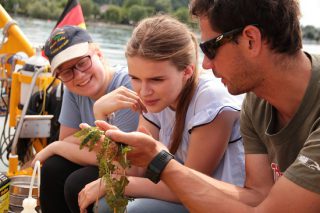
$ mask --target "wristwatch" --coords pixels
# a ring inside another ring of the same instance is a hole
[[[161,152],[157,154],[155,158],[152,160],[148,166],[147,170],[145,174],[145,177],[151,180],[152,182],[157,183],[160,181],[160,176],[165,167],[168,163],[170,160],[174,159],[174,156],[170,153],[164,150],[161,151]]]

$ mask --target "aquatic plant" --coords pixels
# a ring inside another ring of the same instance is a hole
[[[109,138],[104,136],[105,132],[96,127],[90,127],[80,130],[73,135],[81,139],[80,150],[87,146],[91,152],[94,149],[98,148],[97,157],[99,168],[99,177],[101,177],[105,184],[105,188],[106,192],[105,199],[110,208],[114,209],[114,213],[122,213],[126,212],[126,207],[130,199],[124,195],[124,191],[129,182],[126,176],[126,169],[130,168],[130,164],[126,157],[128,152],[131,150],[128,146],[123,144],[114,142]]]

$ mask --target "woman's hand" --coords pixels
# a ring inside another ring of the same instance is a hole
[[[37,153],[32,161],[31,165],[33,168],[37,160],[39,160],[41,164],[42,163],[47,159],[53,155],[57,153],[55,153],[55,148],[57,145],[57,143],[61,143],[61,141],[56,141],[48,145],[43,149],[41,151]]]
[[[103,96],[96,101],[93,108],[94,114],[96,119],[99,120],[104,120],[107,116],[116,111],[122,109],[130,108],[132,110],[138,112],[147,112],[146,108],[143,104],[140,98],[137,94],[137,93],[123,86],[121,86],[115,90]]]
[[[79,192],[78,197],[78,202],[80,210],[81,213],[85,213],[87,212],[86,208],[91,204],[98,198],[99,200],[105,193],[105,186],[101,178],[98,179],[88,184]]]

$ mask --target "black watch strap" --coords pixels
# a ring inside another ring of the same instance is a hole
[[[173,160],[174,156],[172,154],[164,150],[161,151],[161,152],[157,154],[155,158],[152,160],[148,166],[145,176],[147,178],[151,180],[152,182],[157,183],[160,181],[160,176],[165,167],[172,158]]]

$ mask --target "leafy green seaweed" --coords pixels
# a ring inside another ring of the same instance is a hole
[[[123,144],[114,142],[109,137],[104,137],[104,131],[102,131],[96,127],[90,127],[80,130],[73,135],[81,140],[80,149],[84,147],[88,147],[91,152],[95,147],[98,148],[97,157],[98,164],[99,170],[99,177],[101,177],[105,184],[106,188],[106,192],[105,199],[110,208],[114,209],[114,213],[122,213],[126,212],[126,207],[130,199],[124,195],[124,191],[129,182],[126,176],[126,169],[130,167],[130,163],[127,159],[126,155],[131,149],[127,146]]]

